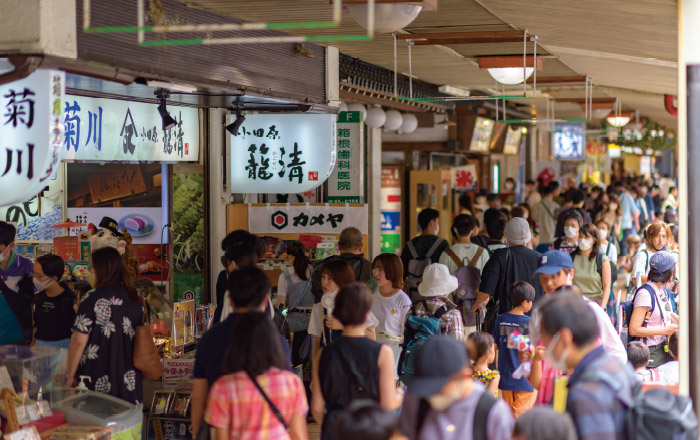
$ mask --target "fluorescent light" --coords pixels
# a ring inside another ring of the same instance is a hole
[[[146,83],[150,87],[166,89],[172,91],[184,93],[193,93],[198,89],[194,86],[186,85],[184,84],[172,83],[164,81],[154,80],[147,80]]]
[[[448,85],[442,85],[438,87],[438,91],[441,93],[453,96],[470,96],[470,91],[461,88],[455,87]]]
[[[622,127],[624,126],[630,122],[631,118],[627,116],[608,116],[606,119],[608,123],[614,127]]]
[[[494,79],[500,83],[508,85],[514,85],[522,83],[530,77],[534,71],[534,67],[527,67],[524,69],[521,67],[500,67],[496,68],[488,68],[488,72]],[[525,70],[525,74],[523,78],[523,70]]]

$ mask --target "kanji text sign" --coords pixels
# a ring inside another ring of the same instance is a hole
[[[363,126],[360,112],[339,112],[337,128],[337,158],[336,165],[328,181],[328,189],[329,203],[362,203],[364,196],[364,169]]]
[[[258,206],[254,205],[249,205],[249,232],[256,234],[283,233],[338,234],[344,229],[351,226],[358,228],[364,234],[368,233],[368,226],[367,205],[357,206],[348,206],[327,204],[320,206],[298,204],[285,206],[265,205]]]
[[[48,70],[37,70],[26,78],[9,83],[0,85],[0,189],[0,207],[29,200],[43,189],[56,173],[62,157],[62,148],[64,137],[62,104],[65,91],[65,76],[63,72]]]
[[[231,192],[236,193],[301,193],[317,187],[328,179],[336,163],[336,116],[332,114],[261,114],[247,116],[236,137],[231,135]]]

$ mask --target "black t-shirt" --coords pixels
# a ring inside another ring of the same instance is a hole
[[[228,347],[233,327],[240,314],[232,313],[228,317],[218,324],[214,325],[211,329],[204,333],[198,346],[195,359],[194,372],[194,377],[200,379],[207,379],[210,388],[216,380],[222,376],[222,371],[224,356]],[[290,359],[290,350],[287,342],[281,334],[280,337],[287,359]]]
[[[538,277],[533,275],[538,266],[539,253],[524,246],[514,246],[503,249],[498,249],[493,252],[482,271],[479,290],[500,300],[499,314],[508,312],[512,308],[506,296],[509,288],[514,282],[521,281],[529,282],[536,290],[535,303],[544,295]],[[506,261],[508,257],[508,266],[506,269]]]
[[[74,308],[76,301],[76,294],[66,288],[62,293],[54,297],[49,297],[44,290],[36,294],[33,299],[34,307],[34,325],[37,329],[36,336],[36,340],[49,341],[56,341],[71,338],[72,330],[76,315]]]

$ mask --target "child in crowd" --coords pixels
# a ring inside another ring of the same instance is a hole
[[[650,352],[648,347],[640,341],[633,341],[628,344],[627,352],[629,360],[632,365],[636,377],[643,383],[658,382],[658,371],[655,369],[647,369],[650,357]]]
[[[642,240],[638,234],[632,234],[627,237],[626,242],[628,249],[628,254],[620,256],[620,268],[624,269],[624,272],[631,273],[633,268],[636,254],[642,244]]]
[[[473,332],[468,337],[467,344],[469,356],[473,363],[473,369],[472,378],[476,381],[480,382],[495,396],[497,396],[500,379],[500,374],[498,370],[490,370],[488,365],[494,362],[496,354],[494,340],[490,334],[485,332]]]
[[[513,440],[577,440],[578,436],[573,421],[569,415],[560,413],[547,406],[536,406],[519,417],[516,423],[513,435]]]
[[[355,402],[342,412],[334,426],[334,431],[335,439],[340,440],[354,440],[358,439],[367,440],[407,440],[407,437],[401,434],[398,421],[398,416],[384,409],[379,403],[368,400],[360,400]]]
[[[668,347],[670,356],[673,360],[658,367],[659,377],[660,382],[667,385],[678,385],[679,381],[679,372],[678,349],[678,332],[671,334],[668,340]]]
[[[526,315],[532,307],[532,303],[535,297],[535,288],[527,282],[519,281],[511,285],[508,296],[512,308],[509,312],[499,315],[494,324],[493,336],[496,341],[500,354],[498,358],[498,368],[503,376],[499,386],[503,398],[510,406],[516,418],[533,407],[536,394],[532,386],[524,376],[519,379],[512,378],[513,372],[520,366],[519,353],[517,349],[508,349],[508,342],[512,332],[517,331],[524,335],[529,334],[529,327],[530,317]]]

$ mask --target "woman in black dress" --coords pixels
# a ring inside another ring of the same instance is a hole
[[[353,283],[342,288],[336,297],[333,315],[344,325],[343,336],[324,348],[319,361],[314,363],[312,388],[313,392],[311,410],[316,421],[322,424],[322,440],[332,439],[333,425],[340,412],[354,400],[369,399],[379,402],[386,410],[393,411],[401,405],[401,397],[397,392],[395,377],[396,372],[393,353],[390,347],[375,342],[367,338],[365,329],[373,299],[365,283]]]
[[[120,255],[115,249],[107,247],[99,249],[92,253],[92,265],[88,279],[94,288],[83,296],[78,309],[69,351],[66,384],[76,384],[76,378],[81,375],[90,376],[90,382],[86,384],[89,389],[116,397],[137,405],[142,405],[143,394],[141,372],[135,368],[132,361],[134,348],[135,326],[143,324],[145,316],[144,302],[140,299]]]

